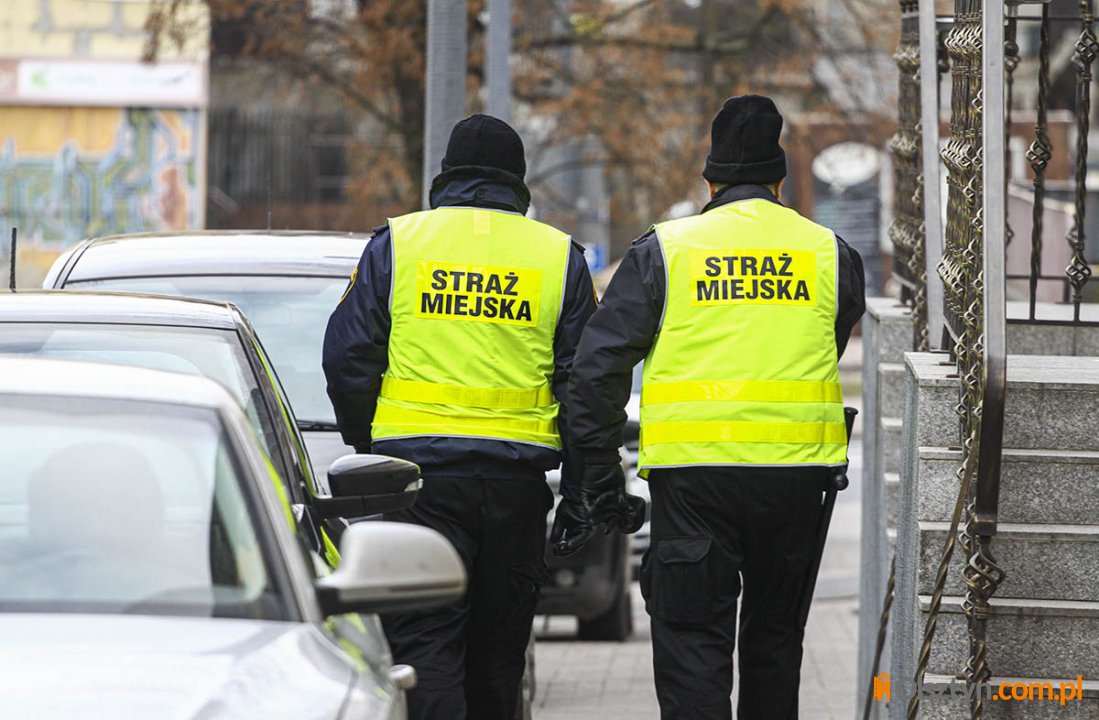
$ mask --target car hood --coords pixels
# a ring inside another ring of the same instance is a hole
[[[335,431],[304,431],[302,435],[309,455],[315,477],[320,481],[327,477],[328,468],[338,458],[347,454],[354,454],[356,449],[345,444],[339,432]]]
[[[159,718],[174,720],[208,720],[286,717],[330,720],[339,717],[341,707],[370,702],[356,686],[357,673],[348,660],[334,650],[316,627],[303,623],[133,616],[0,614],[0,692],[5,720],[37,719],[128,720]]]

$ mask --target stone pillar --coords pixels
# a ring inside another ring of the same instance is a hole
[[[959,422],[953,408],[958,398],[958,383],[955,365],[945,352],[907,353],[905,357],[905,380],[903,426],[903,446],[900,469],[900,497],[896,531],[896,581],[891,622],[891,653],[888,664],[892,693],[888,717],[892,720],[904,720],[923,631],[923,621],[919,612],[917,587],[920,554],[918,524],[918,509],[920,500],[919,459],[920,447],[947,447],[958,444]]]
[[[913,346],[913,330],[909,309],[894,298],[867,298],[867,311],[862,321],[864,355],[862,369],[862,414],[858,421],[861,426],[863,442],[863,470],[862,483],[858,674],[856,692],[860,704],[865,694],[874,654],[891,550],[887,534],[888,501],[885,488],[885,476],[892,457],[898,454],[900,414],[898,384],[889,378],[902,367],[903,354]],[[882,669],[889,667],[884,659]]]

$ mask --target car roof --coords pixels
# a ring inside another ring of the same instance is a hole
[[[27,395],[64,398],[77,397],[89,397],[139,401],[207,408],[222,411],[230,411],[236,405],[228,392],[214,381],[203,377],[137,367],[94,362],[0,355],[0,395]]]
[[[86,292],[67,290],[21,290],[16,292],[0,292],[0,322],[26,322],[111,323],[134,325],[157,325],[210,328],[215,329],[238,329],[242,322],[240,312],[232,304],[177,297],[132,293]]]
[[[203,231],[199,232],[153,233],[109,236],[86,241],[75,253],[66,283],[86,280],[187,275],[272,275],[348,277],[358,262],[371,236],[367,234],[305,231]]]

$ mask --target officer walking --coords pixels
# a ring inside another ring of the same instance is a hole
[[[522,141],[510,125],[480,113],[456,124],[430,195],[432,209],[394,218],[376,231],[326,329],[323,364],[342,438],[360,452],[376,452],[409,460],[420,465],[424,483],[414,508],[386,515],[384,519],[425,525],[445,535],[461,555],[470,581],[463,599],[438,611],[382,618],[396,661],[416,667],[419,685],[408,697],[410,718],[512,720],[517,706],[527,643],[545,569],[546,514],[553,502],[544,475],[563,461],[560,505],[553,538],[566,545],[583,543],[591,531],[579,491],[580,459],[562,443],[567,425],[565,394],[576,346],[595,305],[592,282],[581,248],[560,230],[524,217],[530,201]]]
[[[651,486],[651,546],[643,562],[641,583],[651,621],[656,690],[664,720],[731,718],[734,644],[739,626],[739,720],[796,720],[803,635],[797,611],[814,549],[823,490],[835,468],[846,464],[846,432],[837,363],[864,308],[863,268],[859,255],[829,231],[779,203],[787,164],[779,140],[783,120],[771,99],[752,95],[729,98],[712,122],[712,148],[703,173],[713,198],[698,215],[656,225],[629,249],[581,339],[569,388],[570,428],[575,448],[586,458],[582,489],[592,522],[629,530],[629,504],[617,459],[633,367],[644,358],[639,463]]]

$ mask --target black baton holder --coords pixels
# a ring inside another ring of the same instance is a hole
[[[837,468],[826,484],[813,557],[808,568],[802,594],[798,618],[799,629],[804,631],[808,617],[837,495],[838,492],[847,488],[849,484],[847,473],[847,463]],[[855,420],[858,410],[852,407],[845,407],[844,412],[848,445],[849,446]]]

